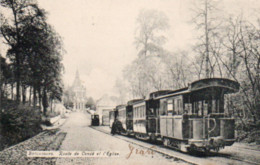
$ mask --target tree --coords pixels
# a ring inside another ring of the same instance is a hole
[[[166,39],[161,33],[165,30],[169,28],[168,19],[164,13],[156,10],[141,10],[138,16],[137,21],[137,25],[135,41],[136,46],[139,51],[138,55],[139,57],[151,55],[159,55],[162,50],[162,45],[165,43]]]
[[[169,52],[164,54],[162,57],[163,61],[166,65],[166,66],[165,70],[167,71],[165,75],[163,76],[168,77],[168,78],[166,83],[168,88],[171,89],[177,89],[182,88],[187,86],[188,82],[192,81],[194,77],[192,75],[191,70],[189,66],[190,64],[188,59],[187,61],[188,56],[188,52],[184,51],[177,51],[173,53],[171,53]]]
[[[38,90],[39,98],[40,99],[42,99],[44,113],[46,113],[48,105],[49,104],[46,104],[48,99],[46,98],[48,97],[47,93],[51,93],[52,98],[62,101],[61,100],[63,86],[61,78],[61,74],[63,70],[63,66],[61,62],[62,58],[63,49],[62,48],[62,43],[61,39],[57,33],[53,30],[51,26],[47,25],[43,30],[41,33],[42,33],[41,37],[42,37],[38,46],[41,46],[37,48],[36,49],[35,56],[34,56],[32,65],[34,68],[36,63],[37,64],[36,68],[33,72],[34,75],[37,75],[35,82],[36,86],[34,87]],[[37,58],[34,57],[36,56]]]
[[[223,31],[221,42],[223,46],[224,51],[224,56],[218,56],[219,61],[223,64],[227,76],[237,81],[241,84],[241,90],[239,94],[235,96],[229,98],[229,104],[232,108],[235,113],[239,118],[244,125],[248,130],[252,125],[257,127],[260,116],[259,112],[260,104],[259,106],[260,91],[259,84],[260,80],[259,76],[260,54],[259,46],[260,42],[260,30],[259,25],[255,25],[252,23],[243,19],[242,15],[240,15],[235,18],[229,18],[225,25],[225,31]],[[241,112],[244,117],[241,117]]]
[[[1,6],[2,6],[10,10],[13,18],[6,21],[4,23],[1,27],[1,33],[3,36],[6,42],[9,46],[10,47],[9,52],[9,57],[15,65],[14,64],[15,68],[16,90],[16,98],[17,102],[20,102],[20,96],[21,72],[24,56],[24,54],[22,54],[23,50],[23,45],[22,41],[23,31],[24,26],[25,26],[34,21],[35,18],[43,16],[41,11],[36,4],[36,2],[32,0],[1,0],[0,2]]]
[[[128,66],[124,70],[124,78],[128,81],[128,85],[130,85],[131,92],[133,97],[139,97],[144,98],[150,92],[155,90],[159,90],[165,87],[164,77],[162,73],[166,70],[164,70],[165,65],[160,57],[163,55],[164,51],[163,47],[162,47],[166,40],[166,38],[162,33],[169,28],[168,19],[164,13],[156,10],[141,10],[136,20],[137,24],[136,30],[135,43],[138,53],[138,57]]]
[[[200,29],[202,33],[201,33],[198,38],[199,42],[194,46],[195,50],[199,55],[199,61],[196,63],[194,63],[198,69],[198,77],[200,78],[201,74],[203,73],[202,70],[205,69],[205,77],[208,78],[214,76],[215,68],[215,66],[219,64],[214,55],[211,54],[216,53],[217,53],[217,51],[218,45],[215,45],[219,42],[215,42],[213,41],[217,38],[218,41],[218,27],[220,26],[221,22],[217,17],[217,12],[218,10],[216,6],[218,6],[217,1],[213,0],[200,0],[195,2],[194,5],[193,12],[195,16],[192,19],[192,21],[196,26],[199,31]]]
[[[123,79],[124,78],[119,77],[121,78],[117,78],[116,81],[114,88],[115,91],[118,95],[118,103],[116,104],[120,105],[125,104],[127,102],[128,98],[129,91],[128,90],[126,83]]]
[[[90,96],[87,100],[86,104],[84,105],[88,108],[95,109],[96,104],[95,103],[94,99],[91,97]]]

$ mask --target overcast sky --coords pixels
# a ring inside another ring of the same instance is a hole
[[[97,99],[106,93],[112,93],[114,84],[117,77],[121,76],[122,70],[127,64],[130,64],[133,59],[136,58],[137,52],[133,43],[136,24],[136,19],[141,9],[157,9],[164,12],[169,18],[171,27],[167,33],[168,42],[166,46],[171,47],[176,47],[180,48],[184,46],[189,42],[191,30],[188,26],[183,26],[188,20],[185,5],[183,0],[108,0],[40,0],[38,4],[48,12],[48,22],[54,26],[56,30],[63,38],[65,48],[67,52],[64,56],[63,62],[65,67],[64,81],[66,85],[71,85],[74,79],[76,70],[78,69],[80,76],[86,87],[88,96],[92,96]]]
[[[164,12],[169,19],[170,27],[166,34],[168,41],[164,47],[170,51],[178,49],[189,49],[193,41],[193,37],[194,29],[189,22],[191,19],[192,14],[190,10],[192,0],[38,0],[40,7],[45,9],[48,13],[48,21],[63,38],[64,47],[67,52],[64,56],[63,63],[65,67],[64,82],[66,86],[71,85],[75,77],[76,70],[80,72],[80,77],[87,89],[87,95],[97,99],[106,94],[112,94],[116,78],[121,76],[123,68],[130,63],[138,55],[134,45],[134,33],[136,26],[136,19],[141,9],[157,9]],[[222,5],[227,8],[234,9],[236,5],[238,8],[242,6],[245,8],[259,5],[258,0],[224,0]]]

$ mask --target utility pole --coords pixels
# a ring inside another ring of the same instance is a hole
[[[205,67],[206,74],[206,78],[209,78],[210,77],[209,70],[209,45],[208,30],[208,0],[205,0],[205,30],[206,44],[205,42],[206,46],[205,44],[206,48],[206,53],[205,51],[206,55],[206,59],[205,61],[206,69]]]

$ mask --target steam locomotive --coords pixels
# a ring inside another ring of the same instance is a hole
[[[127,105],[118,105],[110,115],[110,123],[116,120],[121,125],[118,131],[119,134],[134,136],[139,139],[145,140],[149,140],[153,142],[158,141],[162,141],[165,146],[177,149],[185,152],[193,150],[197,150],[205,152],[210,152],[210,150],[214,150],[218,151],[221,148],[232,145],[235,141],[234,131],[235,123],[235,119],[230,116],[225,110],[224,102],[225,102],[225,94],[235,93],[239,91],[240,84],[232,80],[220,78],[208,78],[195,81],[188,85],[188,87],[172,91],[173,90],[164,90],[151,93],[148,98],[128,101]]]

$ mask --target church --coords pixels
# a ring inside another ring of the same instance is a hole
[[[86,89],[82,83],[82,81],[80,79],[79,73],[80,72],[76,71],[76,75],[72,86],[71,88],[73,96],[73,110],[83,110],[85,109],[85,105],[87,101],[86,94]]]

